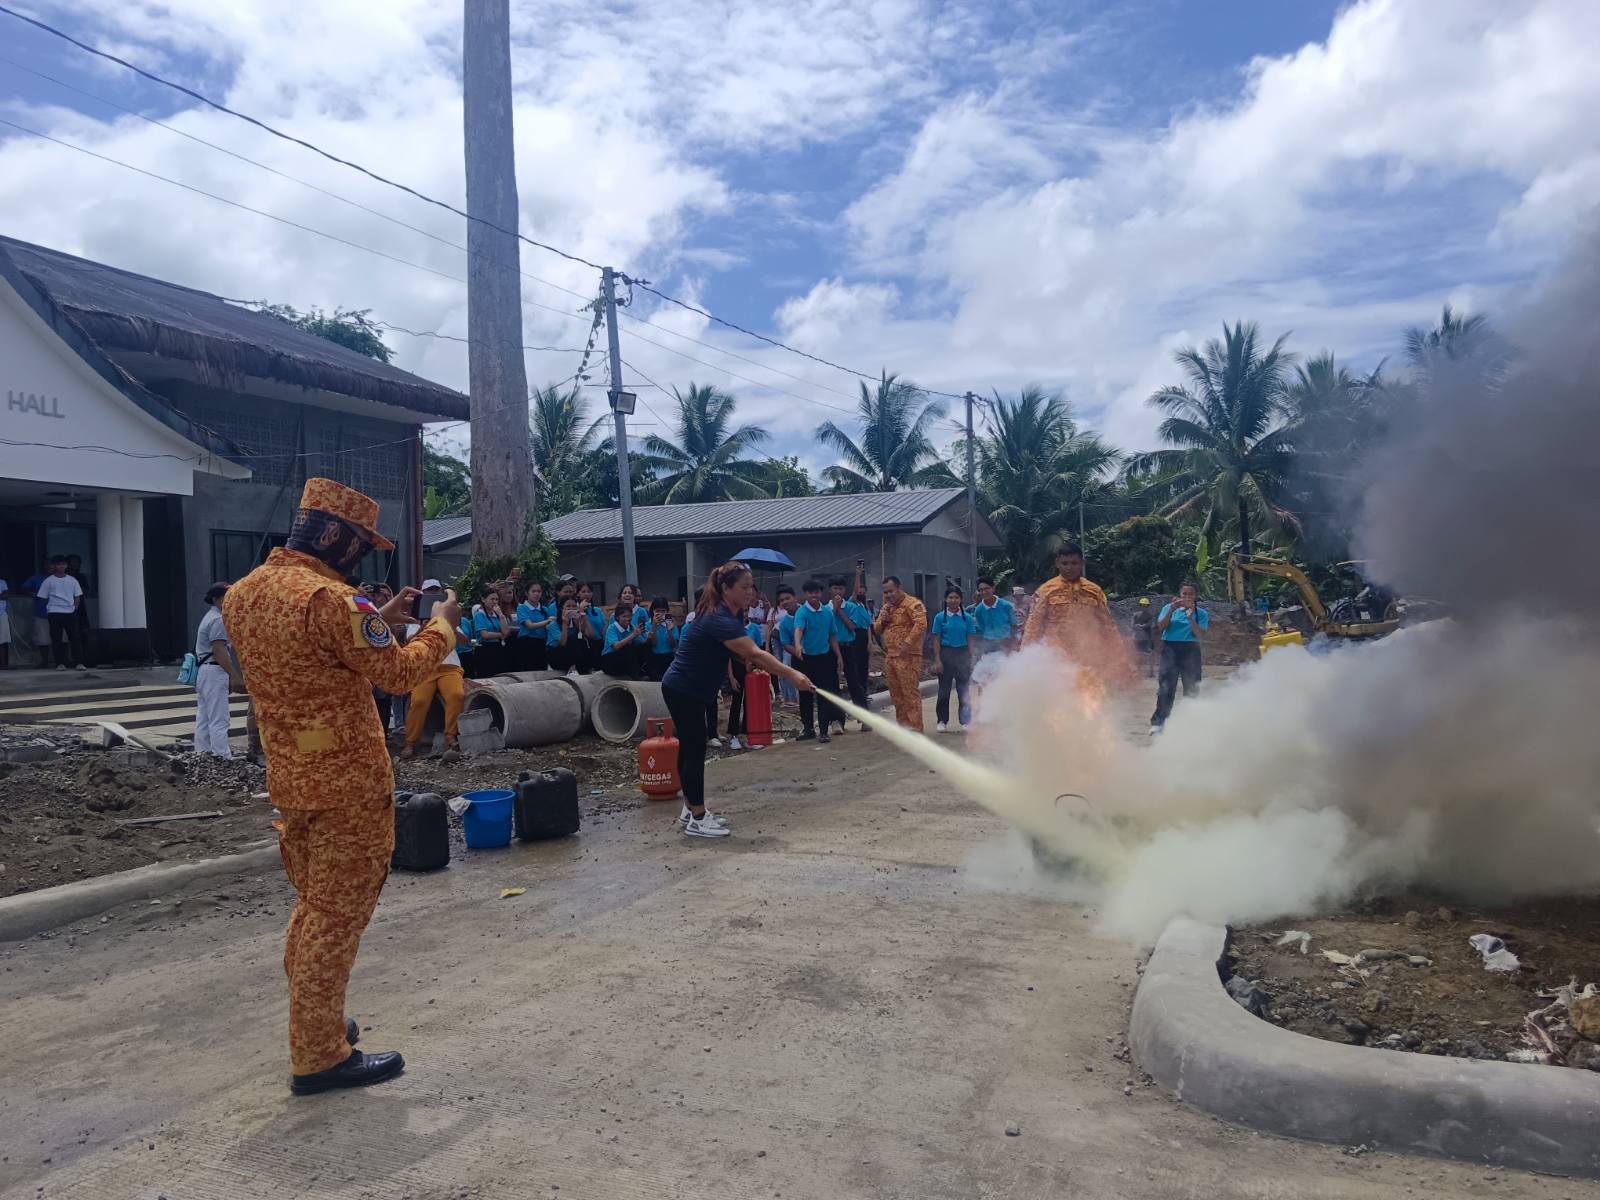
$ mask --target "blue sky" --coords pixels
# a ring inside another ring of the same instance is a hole
[[[1393,353],[1405,325],[1431,320],[1444,302],[1501,313],[1568,252],[1600,196],[1600,27],[1587,0],[1372,0],[1340,5],[1299,0],[1138,0],[1123,4],[796,0],[784,7],[654,0],[513,0],[519,173],[525,232],[637,273],[730,319],[867,372],[885,367],[935,389],[1007,391],[1033,381],[1068,392],[1083,419],[1130,449],[1153,444],[1155,420],[1142,399],[1173,376],[1171,351],[1248,317],[1306,354],[1328,347],[1364,368]],[[459,6],[428,3],[289,5],[73,0],[29,9],[81,37],[452,202],[460,199]],[[362,309],[409,329],[463,334],[466,298],[460,285],[210,202],[0,127],[0,206],[7,233],[229,295]],[[452,275],[464,272],[460,252],[0,64],[0,116]],[[774,434],[773,449],[825,464],[811,432],[852,405],[855,379],[641,298],[623,329],[624,357],[650,381],[719,383]],[[0,53],[453,241],[462,223],[0,16]],[[572,311],[596,286],[589,270],[525,247],[527,342],[575,347],[586,331]],[[393,334],[402,365],[464,388],[462,346]],[[531,384],[571,375],[576,354],[529,352]],[[644,387],[643,431],[671,404]]]

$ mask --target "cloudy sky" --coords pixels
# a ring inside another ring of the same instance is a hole
[[[524,233],[628,271],[741,324],[868,373],[884,367],[932,388],[1005,392],[1031,381],[1067,391],[1082,417],[1124,447],[1150,446],[1155,423],[1142,398],[1174,377],[1170,351],[1247,317],[1306,353],[1328,347],[1363,368],[1394,352],[1404,326],[1433,319],[1445,300],[1493,314],[1559,261],[1600,195],[1600,26],[1593,0],[1123,0],[855,1],[512,0],[519,184]],[[387,254],[411,266],[197,196],[0,124],[0,226],[8,234],[230,296],[355,309],[408,329],[465,335],[464,223],[0,15],[0,118]],[[26,12],[439,198],[463,205],[459,3],[337,0],[287,5],[256,0],[30,0]],[[774,432],[776,448],[822,466],[811,432],[853,405],[855,379],[639,296],[621,336],[646,427],[670,407],[645,383],[716,382]],[[526,342],[530,384],[572,376],[587,327],[572,311],[598,287],[593,271],[524,246]],[[464,390],[464,346],[393,333],[399,364]],[[396,219],[391,221],[122,112],[108,100]]]

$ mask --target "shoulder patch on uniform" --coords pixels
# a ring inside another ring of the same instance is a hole
[[[393,637],[392,631],[376,610],[362,614],[358,627],[360,636],[367,645],[377,649],[383,649],[389,646]]]
[[[352,610],[366,612],[376,612],[377,608],[370,598],[363,594],[358,593],[350,595],[347,601]]]

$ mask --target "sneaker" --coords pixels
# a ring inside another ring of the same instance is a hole
[[[730,836],[731,830],[725,825],[720,823],[708,810],[704,816],[698,819],[691,817],[683,826],[684,834],[691,837],[710,838],[720,838]]]
[[[682,808],[679,819],[680,824],[686,825],[693,819],[692,812],[686,804]],[[717,825],[727,827],[727,823],[724,818],[712,814],[708,811],[704,819]]]
[[[817,737],[813,730],[807,729],[801,732],[795,740],[800,741],[813,740]]]
[[[838,735],[843,735],[848,732],[843,721],[840,721],[838,725]]]
[[[942,734],[948,732],[948,725],[944,722],[939,722],[937,725],[937,732]]]
[[[87,672],[88,668],[85,664],[80,663],[76,665],[75,670],[83,672]]]
[[[58,671],[64,671],[68,668],[63,664],[57,664],[55,668]]]
[[[717,737],[713,737],[709,739],[707,744],[709,748],[721,749],[724,745],[723,741]]]
[[[730,738],[728,745],[731,750],[738,751],[744,749],[739,738],[735,736]]]

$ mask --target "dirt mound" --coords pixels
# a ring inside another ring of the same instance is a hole
[[[1599,981],[1600,900],[1584,897],[1545,899],[1497,908],[1458,908],[1437,897],[1411,895],[1375,900],[1333,914],[1235,930],[1230,953],[1233,976],[1259,985],[1264,1018],[1295,1032],[1343,1043],[1448,1056],[1500,1059],[1531,1047],[1525,1035],[1527,1015],[1552,1003],[1547,993],[1573,982]],[[1521,960],[1516,972],[1491,972],[1468,938],[1483,932],[1497,937]],[[1293,929],[1312,935],[1306,954],[1296,942],[1278,945],[1283,932]],[[1373,950],[1397,956],[1368,955],[1357,965],[1340,965],[1323,951],[1352,958]],[[1578,1048],[1568,1059],[1588,1065],[1595,1052]],[[1577,1040],[1566,1036],[1569,1053]]]

